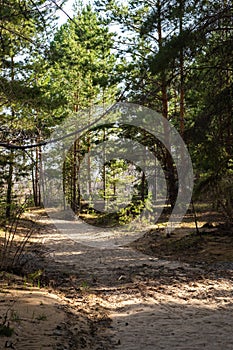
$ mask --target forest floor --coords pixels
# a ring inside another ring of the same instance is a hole
[[[9,348],[20,350],[26,349],[89,350],[163,350],[178,349],[193,350],[198,349],[218,350],[233,349],[233,229],[224,225],[221,217],[213,211],[198,212],[199,235],[195,234],[195,226],[192,218],[188,214],[180,228],[168,237],[161,226],[150,230],[134,242],[121,247],[101,249],[85,246],[59,233],[42,209],[42,217],[37,221],[38,229],[29,249],[25,256],[24,277],[2,273],[0,285],[0,312],[2,325],[6,314],[9,328],[15,329],[10,337],[0,336],[0,349]],[[26,219],[21,221],[21,235],[26,226],[30,224]],[[31,217],[39,212],[34,210]]]

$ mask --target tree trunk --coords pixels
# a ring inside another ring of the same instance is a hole
[[[10,218],[11,214],[12,199],[13,181],[13,163],[14,155],[13,150],[10,151],[9,164],[9,168],[7,180],[7,185],[6,202],[6,218]]]
[[[184,87],[184,55],[183,48],[181,48],[180,51],[180,133],[183,138],[184,134],[184,117],[185,111],[184,100],[185,96]],[[179,26],[179,30],[180,36],[183,32],[183,21],[184,5],[184,1],[182,0],[180,0],[180,11]]]
[[[33,200],[35,206],[36,201],[35,203],[36,197],[36,188],[35,173],[34,168],[35,170],[35,164],[33,154],[33,150],[31,150],[31,159],[33,160],[32,169],[31,175],[32,177],[32,184],[33,196]]]
[[[44,174],[43,170],[43,166],[42,149],[40,145],[39,150],[39,206],[42,206],[43,202],[42,204],[42,194],[44,193],[45,189],[44,178],[43,174]]]
[[[103,193],[104,205],[104,209],[105,211],[106,203],[106,172],[105,157],[106,159],[105,150],[105,144],[104,144],[106,136],[105,130],[104,128],[103,135]]]
[[[14,154],[13,150],[10,151],[9,164],[9,170],[7,180],[7,184],[6,203],[6,218],[10,218],[11,214],[12,197],[13,183],[13,173],[14,169],[13,166]],[[11,56],[11,82],[14,82],[15,75],[14,68],[14,58],[15,57]],[[14,117],[14,111],[11,107],[11,112],[12,120]]]
[[[77,209],[77,173],[77,141],[74,142],[73,151],[73,156],[72,173],[72,201],[71,206],[72,210],[76,213]]]
[[[165,139],[166,145],[166,149],[165,164],[167,172],[168,190],[168,195],[170,204],[173,209],[175,204],[176,194],[176,184],[174,168],[173,161],[171,155],[171,151],[170,138],[169,131],[167,127],[165,122],[164,127]],[[168,120],[168,106],[167,85],[167,81],[166,72],[164,69],[161,74],[161,82],[162,104],[162,114],[165,119]],[[162,21],[161,4],[160,0],[157,1],[158,23],[157,29],[158,31],[158,41],[159,49],[162,49],[163,42],[162,27]]]
[[[39,160],[40,156],[39,154],[40,152],[39,147],[36,147],[36,155],[35,164],[34,181],[34,202],[35,206],[40,206],[40,180],[39,182],[40,172]]]
[[[145,200],[145,173],[146,172],[142,171],[141,186],[141,200],[144,204]]]
[[[87,189],[89,201],[92,192],[91,185],[91,160],[90,156],[91,146],[91,140],[90,135],[88,132],[87,139],[87,143],[88,147],[87,152],[87,172],[88,180]],[[88,125],[90,125],[91,117],[91,108],[89,108],[89,112]],[[90,104],[92,107],[91,103]]]

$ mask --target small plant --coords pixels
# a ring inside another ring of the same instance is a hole
[[[39,314],[36,318],[36,320],[43,321],[47,320],[47,316],[43,313],[44,314]]]
[[[11,317],[10,317],[12,321],[19,322],[20,322],[20,318],[18,314],[15,310],[12,310],[11,313]]]
[[[41,275],[42,277],[43,272],[44,271],[40,269],[36,271],[35,272],[28,275],[27,279],[32,286],[34,286],[36,282],[37,283],[37,287],[40,288],[41,281],[40,280]]]
[[[80,286],[80,289],[83,291],[87,291],[89,288],[89,286],[87,282],[85,281],[83,281]]]

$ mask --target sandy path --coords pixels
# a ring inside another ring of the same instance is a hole
[[[18,282],[15,290],[12,286],[10,289],[1,282],[0,296],[1,308],[0,307],[1,315],[1,323],[6,314],[7,316],[7,324],[14,333],[8,337],[2,335],[0,338],[0,349],[10,348],[20,350],[41,350],[58,349],[59,340],[58,338],[63,334],[60,330],[66,321],[66,314],[63,309],[63,300],[56,295],[49,293],[45,290],[32,287],[21,286],[19,289],[19,284]]]
[[[49,255],[61,266],[66,266],[72,275],[77,276],[73,283],[75,289],[79,290],[81,282],[92,296],[92,303],[104,307],[112,321],[111,326],[104,329],[106,337],[111,337],[112,345],[108,349],[130,350],[191,349],[199,349],[218,350],[233,349],[233,306],[232,271],[225,272],[212,269],[204,270],[200,267],[191,267],[187,264],[156,259],[135,251],[128,247],[122,247],[114,249],[101,249],[87,247],[61,235],[56,229],[50,226],[50,230],[42,234],[43,242],[49,251]],[[107,349],[100,344],[99,343],[99,349]],[[43,222],[51,224],[50,219]],[[98,349],[98,345],[90,349]]]

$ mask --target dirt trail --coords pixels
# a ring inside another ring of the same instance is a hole
[[[7,320],[6,325],[12,333],[10,336],[2,332],[0,339],[0,349],[10,348],[20,350],[38,350],[59,349],[59,345],[58,336],[60,336],[62,325],[65,330],[66,314],[63,308],[64,305],[63,300],[56,295],[48,292],[46,290],[33,287],[27,287],[19,280],[12,283],[15,287],[11,286],[9,291],[9,282],[6,286],[1,280],[0,297],[0,318],[2,323],[4,317],[7,316]],[[64,350],[65,346],[61,349]]]
[[[55,262],[47,268],[47,273],[51,276],[55,273],[58,265],[68,272],[72,287],[68,296],[75,307],[81,308],[85,306],[80,298],[80,291],[87,291],[86,297],[92,305],[110,317],[113,322],[98,325],[102,335],[111,340],[111,345],[95,342],[88,346],[80,346],[80,348],[93,349],[145,350],[176,349],[194,350],[199,349],[218,350],[233,349],[233,334],[232,330],[233,318],[233,306],[232,271],[216,270],[210,267],[206,269],[202,266],[193,266],[183,263],[163,260],[145,255],[128,247],[119,247],[115,249],[102,249],[87,247],[61,235],[52,225],[51,227],[42,233],[42,239],[50,257]],[[51,221],[46,219],[40,223],[51,225]]]

